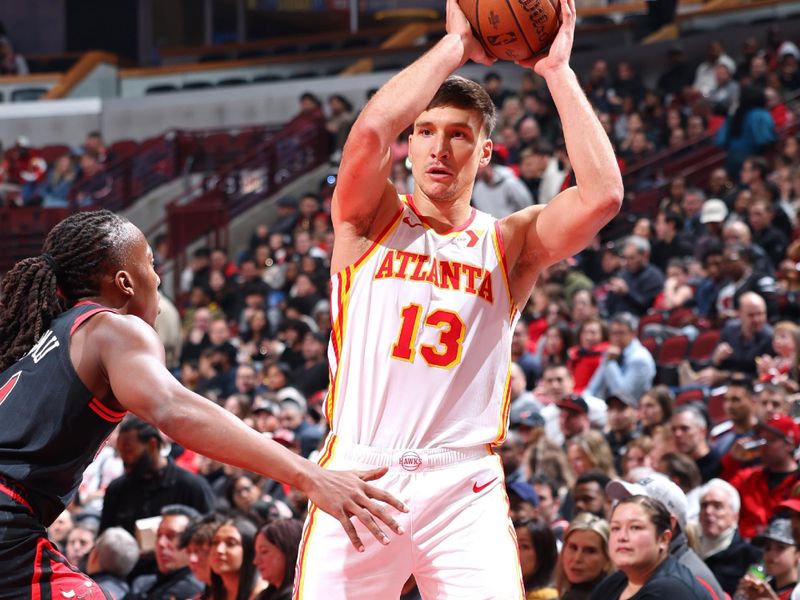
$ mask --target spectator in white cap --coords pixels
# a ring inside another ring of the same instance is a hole
[[[702,487],[700,493],[700,514],[699,518],[700,530],[698,554],[704,560],[716,577],[725,592],[733,596],[739,581],[751,565],[760,561],[763,552],[742,538],[738,530],[740,499],[738,491],[725,480],[714,478]]]
[[[621,500],[633,496],[645,496],[656,499],[666,507],[673,519],[669,549],[669,554],[676,559],[679,563],[688,568],[713,597],[721,600],[725,597],[722,588],[714,575],[708,567],[689,546],[685,533],[688,504],[685,493],[674,483],[664,476],[659,474],[653,474],[635,483],[631,483],[621,480],[612,480],[606,487],[606,492],[609,497],[615,500]]]

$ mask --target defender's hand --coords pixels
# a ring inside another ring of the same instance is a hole
[[[448,34],[454,34],[460,36],[464,49],[464,59],[472,60],[477,63],[489,66],[493,64],[497,61],[487,54],[479,40],[474,37],[471,25],[458,4],[457,0],[447,0],[446,13],[446,30]]]
[[[403,512],[409,511],[404,504],[386,492],[366,483],[384,476],[387,471],[387,467],[364,471],[331,471],[320,468],[314,475],[312,487],[308,492],[309,499],[322,510],[339,520],[355,548],[360,552],[364,551],[364,546],[358,535],[354,526],[350,519],[355,516],[362,522],[377,540],[384,544],[388,544],[390,540],[375,520],[375,516],[399,535],[404,533],[402,527],[375,500],[385,503]]]

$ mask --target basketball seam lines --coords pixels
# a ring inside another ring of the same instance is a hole
[[[510,0],[506,0],[507,7],[512,17],[523,40],[531,53],[531,56],[535,56],[537,54],[534,50],[530,44],[524,29],[521,24],[511,4]]]

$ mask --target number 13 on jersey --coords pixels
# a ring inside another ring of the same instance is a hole
[[[452,311],[444,309],[436,309],[426,315],[423,320],[421,305],[411,303],[403,308],[400,315],[401,319],[400,330],[396,341],[392,347],[391,357],[410,362],[414,362],[416,356],[417,338],[421,325],[432,327],[439,330],[438,345],[420,344],[419,353],[428,365],[445,369],[453,367],[460,361],[464,339],[466,332],[466,327],[459,315]]]

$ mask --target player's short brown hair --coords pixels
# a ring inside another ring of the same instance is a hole
[[[443,106],[451,106],[463,109],[475,110],[482,116],[483,124],[483,133],[488,138],[494,129],[496,122],[496,109],[492,100],[484,88],[478,83],[456,75],[451,75],[441,85],[425,110]]]

